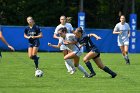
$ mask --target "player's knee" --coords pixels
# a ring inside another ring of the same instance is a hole
[[[99,68],[102,69],[105,67],[98,65]]]
[[[31,55],[28,57],[31,59],[34,57]]]
[[[67,58],[68,57],[64,56],[64,60],[67,60]]]
[[[84,62],[87,62],[88,60],[85,56],[83,59]]]
[[[74,66],[77,67],[80,65],[78,63],[74,63]]]
[[[126,54],[129,52],[126,50],[123,52]]]

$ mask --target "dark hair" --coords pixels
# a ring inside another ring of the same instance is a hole
[[[77,27],[75,31],[79,32],[83,34],[83,31],[81,27],[78,27],[78,29]]]
[[[64,33],[64,32],[67,33],[67,28],[66,27],[62,27],[57,31],[60,31]]]

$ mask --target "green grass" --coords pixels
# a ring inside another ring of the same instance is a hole
[[[122,54],[114,53],[102,53],[101,56],[102,59],[104,64],[119,74],[118,75],[117,77],[113,79],[106,73],[98,68],[92,60],[93,65],[97,75],[95,77],[91,78],[82,78],[83,74],[79,71],[77,69],[77,71],[74,75],[70,75],[66,70],[63,59],[63,55],[60,53],[49,53],[41,52],[39,53],[40,59],[40,69],[44,71],[44,76],[40,78],[35,77],[34,74],[34,63],[28,57],[26,52],[3,52],[3,58],[1,59],[0,66],[0,93],[140,93],[140,58],[139,54],[130,54],[131,65],[130,66],[125,64],[124,60],[121,55]],[[82,59],[85,54],[84,53],[82,57],[81,58],[80,64],[85,67],[85,69],[89,72],[86,66],[85,65],[82,61]]]

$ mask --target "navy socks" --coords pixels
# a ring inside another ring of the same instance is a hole
[[[85,63],[88,68],[89,69],[91,73],[95,74],[95,73],[93,69],[92,64],[91,65],[90,61],[89,61]]]
[[[38,68],[38,64],[39,56],[38,58],[35,54],[33,57],[32,55],[32,58],[34,61],[36,69]]]

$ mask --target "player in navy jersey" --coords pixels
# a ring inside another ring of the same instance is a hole
[[[3,35],[2,34],[2,26],[0,24],[0,38],[2,42],[8,46],[8,48],[12,50],[13,52],[14,50],[14,48],[10,45],[8,43],[5,39]],[[2,57],[1,52],[0,50],[0,57]]]
[[[91,37],[95,37],[98,41],[98,39],[102,39],[100,37],[95,34],[87,34],[89,35],[83,34],[83,31],[81,27],[80,27],[78,28],[74,31],[75,36],[77,37],[77,41],[80,43],[80,47],[85,46],[88,53],[86,55],[83,59],[83,60],[90,71],[91,73],[90,72],[90,77],[92,77],[96,75],[96,74],[93,69],[92,66],[91,62],[90,64],[90,59],[94,59],[92,60],[95,61],[95,62],[99,68],[110,74],[112,77],[113,78],[115,78],[117,74],[108,68],[107,66],[103,65],[103,64],[100,57],[100,51],[98,49],[93,43],[90,38]]]
[[[38,49],[40,44],[39,39],[40,38],[42,38],[42,33],[40,29],[35,23],[32,17],[30,15],[28,18],[27,16],[27,21],[29,25],[29,26],[25,28],[24,35],[24,37],[28,39],[29,43],[28,52],[29,59],[30,57],[33,61],[34,60],[36,71],[38,68],[38,63],[39,57],[37,55]]]

